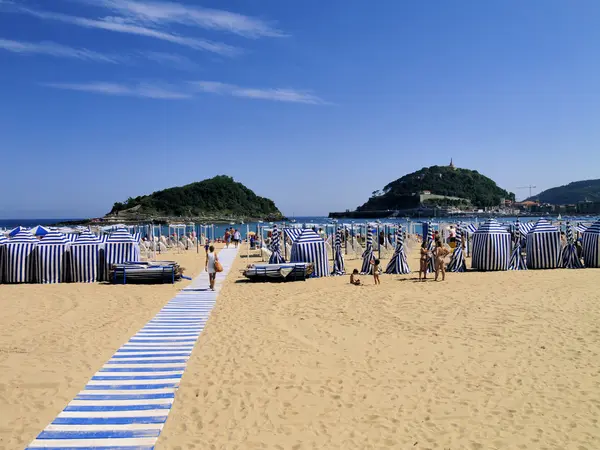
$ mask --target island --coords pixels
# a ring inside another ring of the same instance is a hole
[[[220,175],[212,178],[178,187],[173,187],[155,192],[151,194],[129,198],[123,202],[116,202],[109,213],[98,221],[123,223],[142,222],[166,223],[176,221],[185,221],[207,223],[249,222],[258,220],[273,221],[283,220],[284,217],[272,200],[257,195],[241,183],[235,181],[231,176]]]
[[[494,181],[474,170],[458,168],[451,161],[449,166],[435,166],[427,167],[406,175],[387,184],[382,190],[373,192],[367,202],[357,207],[355,211],[333,212],[329,214],[329,218],[376,218],[404,216],[436,216],[469,211],[476,211],[488,209],[501,208],[515,200],[515,194],[498,187]]]

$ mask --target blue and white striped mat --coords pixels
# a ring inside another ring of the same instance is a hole
[[[142,450],[153,449],[174,401],[175,394],[194,346],[207,321],[221,286],[237,254],[237,249],[223,249],[218,256],[225,270],[217,275],[215,292],[208,290],[208,275],[203,273],[173,299],[133,337],[115,353],[111,359],[96,373],[81,392],[66,407],[37,437],[27,448],[63,449],[113,449]]]

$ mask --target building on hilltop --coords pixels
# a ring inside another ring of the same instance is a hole
[[[449,165],[450,168],[455,169],[456,169],[455,165],[453,164],[453,160],[452,157]]]

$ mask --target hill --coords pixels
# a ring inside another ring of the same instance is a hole
[[[565,204],[573,204],[586,201],[600,201],[600,178],[593,180],[585,180],[570,183],[566,185],[552,188],[544,191],[539,194],[529,198],[526,200],[537,200],[542,203],[546,203],[558,205]]]
[[[357,209],[357,211],[394,210],[415,207],[415,201],[419,198],[417,194],[424,191],[429,191],[436,196],[456,197],[456,199],[431,199],[433,204],[449,206],[457,206],[465,203],[462,199],[466,199],[474,206],[481,208],[500,205],[501,199],[514,200],[514,194],[502,189],[491,179],[472,170],[457,168],[450,166],[431,166],[404,176],[386,185],[382,191],[376,191],[368,201]]]
[[[213,178],[179,187],[174,187],[155,192],[151,194],[128,199],[124,202],[115,203],[109,215],[122,217],[131,216],[203,217],[229,217],[277,219],[283,216],[272,200],[258,196],[254,192],[232,178],[228,176],[221,175]]]

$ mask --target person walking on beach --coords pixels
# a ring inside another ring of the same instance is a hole
[[[445,258],[450,252],[445,248],[444,248],[441,240],[436,240],[436,246],[434,252],[435,261],[434,259],[435,267],[435,281],[437,281],[441,271],[442,277],[442,281],[445,281]]]
[[[224,238],[225,244],[225,248],[228,248],[231,236],[228,229],[225,231]]]
[[[235,248],[238,248],[239,245],[241,240],[241,233],[236,229],[234,233],[234,240]]]
[[[219,261],[215,251],[214,246],[210,245],[208,251],[206,258],[205,266],[205,270],[209,275],[209,285],[210,289],[214,291],[215,280],[216,276],[216,271],[215,262]]]

